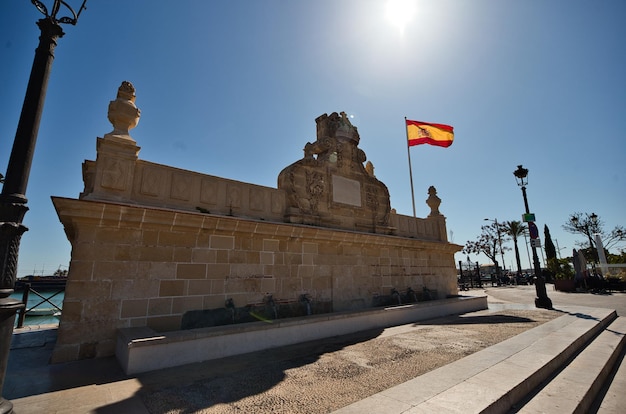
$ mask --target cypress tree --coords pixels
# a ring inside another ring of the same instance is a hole
[[[560,273],[560,265],[557,258],[557,254],[555,246],[553,242],[547,225],[544,225],[545,245],[546,260],[548,267],[548,276],[550,279]]]
[[[545,251],[547,260],[551,259],[555,259],[557,258],[557,254],[555,246],[551,238],[549,229],[546,224],[545,226],[544,224],[545,246]]]

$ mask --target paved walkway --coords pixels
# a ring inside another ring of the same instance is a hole
[[[139,395],[139,391],[157,390],[164,385],[191,383],[203,377],[203,364],[198,364],[197,369],[178,374],[176,378],[171,377],[172,371],[154,372],[141,378],[125,376],[114,357],[79,361],[65,364],[49,365],[48,363],[56,338],[56,330],[45,326],[38,330],[23,329],[15,333],[10,355],[3,396],[13,402],[17,414],[40,413],[149,413]],[[489,310],[482,313],[494,312],[503,309],[534,309],[534,288],[528,287],[504,288],[487,288],[489,306]],[[587,301],[583,296],[548,291],[549,295],[556,305],[564,301]],[[222,366],[226,373],[230,370],[237,370],[247,363],[246,359],[255,356],[243,355],[230,360],[230,365]],[[623,307],[626,296],[622,294],[607,301],[611,303],[620,301]],[[462,294],[475,295],[484,295],[485,291],[473,290]],[[598,307],[618,309],[610,305],[596,303]],[[617,313],[625,316],[626,308]]]
[[[618,316],[626,316],[626,292],[615,292],[603,294],[585,293],[567,293],[553,290],[553,285],[549,284],[546,286],[548,296],[552,301],[554,307],[565,306],[581,306],[612,309],[616,310]],[[535,296],[535,286],[520,286],[485,287],[484,292],[488,294],[489,303],[510,303],[533,304]],[[459,293],[472,295],[482,291],[478,289],[474,289],[467,292],[461,292]]]

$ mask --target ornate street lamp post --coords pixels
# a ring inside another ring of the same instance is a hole
[[[533,264],[535,276],[535,284],[536,292],[535,305],[539,308],[551,309],[553,308],[551,300],[547,295],[545,284],[545,280],[542,273],[537,253],[535,244],[531,243],[531,247],[533,259]],[[526,214],[530,216],[530,212],[528,204],[526,190],[528,170],[522,167],[522,165],[518,165],[517,170],[513,172],[516,178],[517,183],[521,188],[522,191]]]
[[[25,305],[21,302],[10,297],[14,290],[17,271],[18,254],[21,237],[27,229],[22,223],[25,214],[28,210],[26,192],[50,72],[57,40],[65,34],[59,24],[76,24],[80,14],[85,8],[86,0],[83,1],[77,14],[65,1],[55,0],[50,13],[47,8],[41,1],[31,0],[32,4],[46,17],[36,21],[41,33],[35,55],[10,158],[0,196],[0,392],[3,387],[16,312]],[[0,396],[0,414],[12,413],[12,403]],[[56,18],[62,6],[72,15]]]

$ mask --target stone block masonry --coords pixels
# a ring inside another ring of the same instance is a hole
[[[59,362],[94,356],[113,355],[117,328],[146,326],[159,332],[179,330],[185,311],[224,307],[226,299],[232,298],[236,306],[261,303],[268,293],[278,300],[295,301],[303,294],[309,295],[312,301],[330,301],[336,311],[352,309],[370,305],[374,296],[388,294],[392,288],[404,289],[409,286],[416,290],[426,287],[445,294],[454,294],[456,290],[453,256],[458,247],[447,243],[282,223],[255,222],[245,219],[106,202],[78,200],[54,197],[53,202],[72,244],[73,252],[63,314],[53,361]],[[128,216],[141,217],[134,230],[129,232],[126,220]],[[178,259],[176,251],[189,250],[183,261]],[[117,231],[119,237],[110,237]]]

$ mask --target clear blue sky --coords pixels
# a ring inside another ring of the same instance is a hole
[[[140,159],[275,188],[279,171],[302,157],[304,144],[315,139],[315,118],[324,113],[346,111],[360,131],[361,147],[375,166],[375,173],[389,188],[392,207],[402,214],[413,215],[403,118],[454,125],[456,142],[448,149],[422,145],[411,149],[417,216],[424,217],[430,212],[425,202],[429,185],[437,187],[451,242],[462,244],[479,236],[483,219],[520,220],[523,209],[522,195],[512,173],[520,163],[529,169],[528,198],[542,233],[546,223],[566,256],[579,238],[562,231],[569,214],[578,211],[598,214],[608,229],[626,224],[626,4],[624,0],[473,0],[415,1],[416,11],[402,32],[385,17],[385,1],[350,0],[280,1],[205,1],[89,0],[77,26],[67,26],[57,47],[27,193],[29,210],[23,223],[31,229],[22,237],[18,275],[53,271],[69,264],[71,247],[51,203],[50,196],[77,198],[82,189],[81,163],[96,158],[96,139],[113,130],[107,119],[107,107],[124,79],[134,83],[142,118],[131,134],[141,148]],[[39,34],[35,21],[42,16],[29,0],[5,0],[0,3],[0,170],[5,173]],[[510,251],[505,260],[507,269],[515,260]],[[527,266],[527,256],[522,244],[522,265]],[[482,254],[470,259],[489,263]]]

